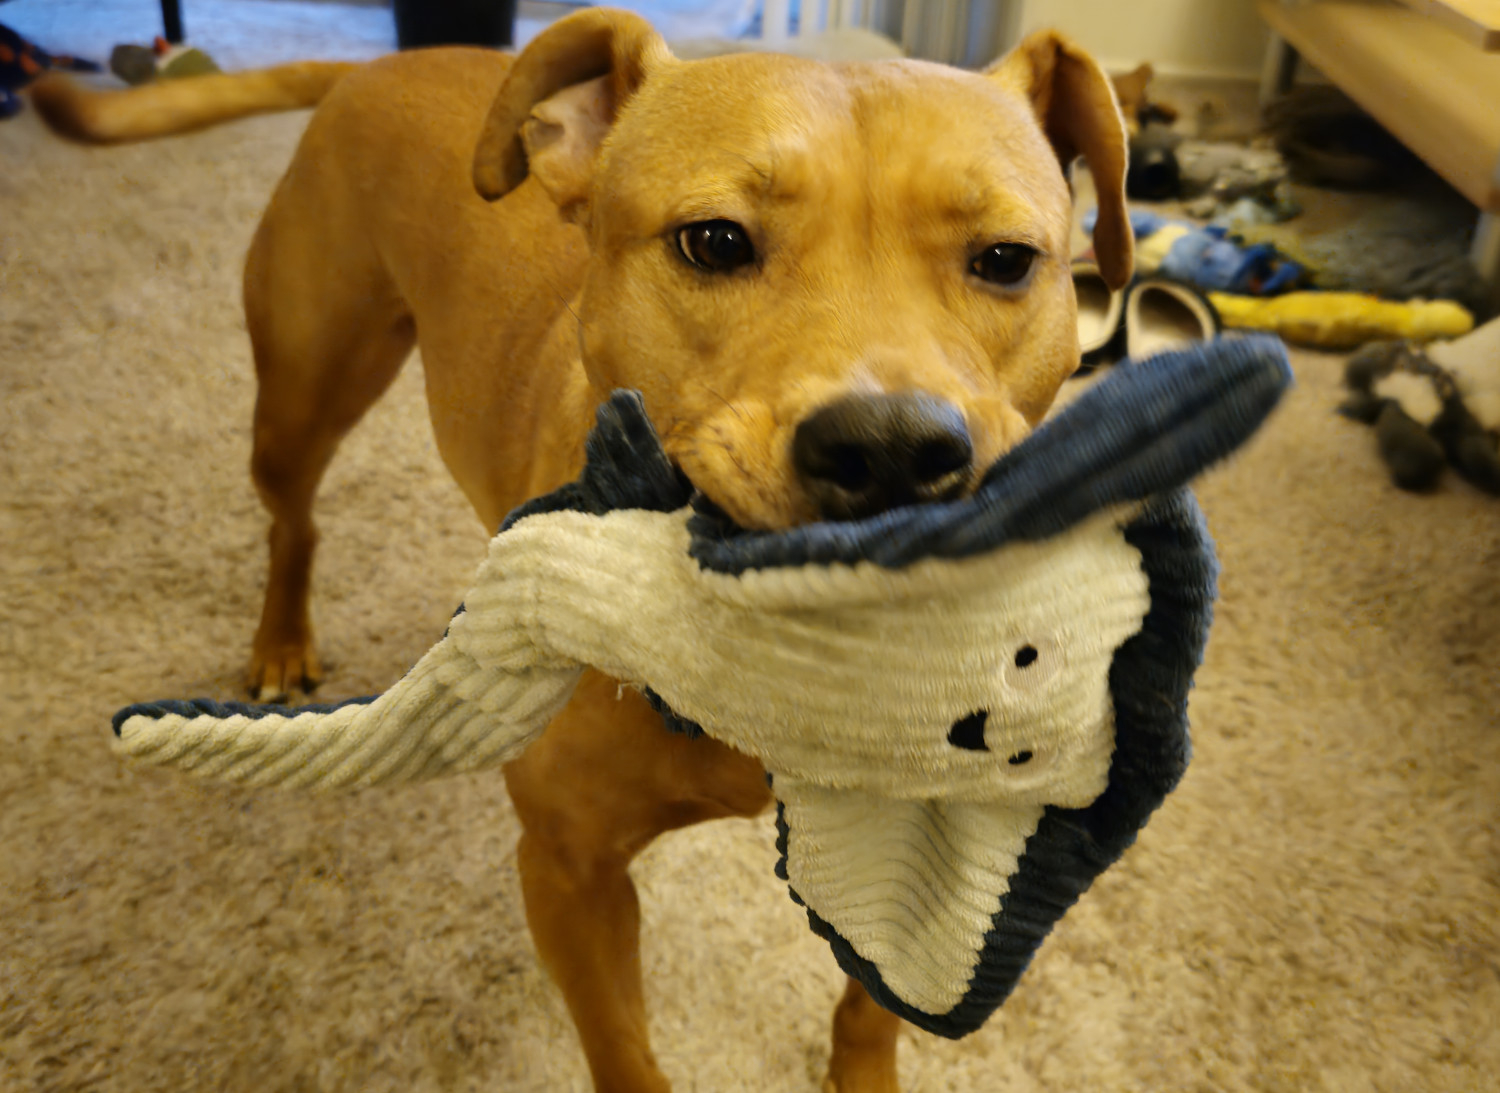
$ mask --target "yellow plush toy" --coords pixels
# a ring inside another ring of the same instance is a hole
[[[1413,300],[1404,303],[1385,300],[1360,293],[1306,291],[1265,298],[1219,293],[1209,294],[1226,328],[1270,331],[1293,343],[1323,349],[1351,349],[1377,339],[1401,339],[1418,342],[1461,337],[1474,327],[1473,315],[1463,307],[1450,301]]]

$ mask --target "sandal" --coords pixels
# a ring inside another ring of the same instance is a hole
[[[1222,322],[1214,305],[1201,293],[1189,285],[1171,279],[1152,277],[1137,280],[1129,290],[1125,306],[1126,355],[1132,359],[1142,359],[1160,352],[1215,338],[1222,330]]]
[[[1101,359],[1111,355],[1111,351],[1117,347],[1125,306],[1125,292],[1111,289],[1105,282],[1098,266],[1088,259],[1076,259],[1072,264],[1072,274],[1077,301],[1078,331],[1082,363],[1081,370],[1086,370]]]

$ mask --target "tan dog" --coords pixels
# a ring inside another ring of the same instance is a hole
[[[420,343],[434,428],[443,458],[488,529],[518,503],[575,475],[595,406],[615,387],[639,389],[668,450],[703,493],[743,525],[772,528],[954,494],[1038,421],[1079,359],[1069,254],[1070,196],[1064,170],[1080,152],[1089,158],[1101,201],[1094,246],[1108,282],[1123,286],[1133,261],[1124,208],[1125,133],[1109,82],[1091,59],[1055,34],[1036,34],[984,75],[918,62],[827,65],[756,53],[680,63],[639,17],[594,9],[557,21],[516,58],[468,49],[398,54],[351,72],[314,64],[97,96],[46,80],[36,103],[60,130],[85,139],[134,139],[324,98],[256,233],[247,264],[244,296],[260,387],[254,422],[253,478],[272,517],[270,583],[254,647],[251,688],[267,697],[319,680],[307,607],[316,487],[337,446]],[[563,715],[505,776],[523,826],[518,862],[534,941],[570,1008],[599,1091],[666,1091],[647,1039],[630,860],[661,832],[716,817],[756,815],[770,800],[759,763],[710,740],[670,735],[641,696],[589,675]],[[827,1089],[855,1093],[895,1091],[895,1019],[852,981],[836,1012]]]

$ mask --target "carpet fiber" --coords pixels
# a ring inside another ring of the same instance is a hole
[[[260,207],[289,157],[306,115],[263,118],[152,145],[88,151],[49,140],[30,113],[0,126],[0,920],[0,1089],[59,1091],[585,1090],[586,1072],[561,1000],[538,965],[522,919],[513,853],[517,827],[499,776],[483,775],[329,801],[224,788],[121,764],[108,747],[110,714],[127,702],[173,696],[236,697],[263,586],[265,520],[247,480],[252,377],[238,300],[239,265]],[[1386,482],[1367,429],[1334,417],[1339,359],[1297,353],[1300,386],[1258,441],[1199,491],[1225,563],[1221,612],[1193,704],[1197,754],[1184,782],[1127,855],[1060,925],[1010,1001],[981,1032],[954,1044],[911,1032],[902,1041],[903,1088],[914,1091],[1480,1091],[1500,1072],[1500,505],[1455,483],[1427,499],[1399,494]],[[770,818],[705,826],[662,839],[639,862],[648,997],[661,1065],[680,1091],[813,1091],[826,1064],[828,1016],[843,980],[774,875]],[[334,699],[386,687],[438,637],[481,556],[485,536],[440,465],[427,422],[416,360],[340,451],[319,501],[324,536],[314,606],[331,675],[322,697]]]

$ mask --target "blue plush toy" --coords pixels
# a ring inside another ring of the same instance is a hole
[[[843,967],[889,1009],[926,1030],[955,1038],[976,1029],[1003,1002],[1051,926],[1125,849],[1182,775],[1190,755],[1186,698],[1208,634],[1216,569],[1212,546],[1186,481],[1245,442],[1269,413],[1290,379],[1280,342],[1258,338],[1218,342],[1120,367],[994,465],[967,499],[898,509],[865,520],[759,533],[732,526],[668,461],[637,395],[622,391],[601,408],[580,479],[510,515],[444,638],[384,695],[305,709],[172,701],[129,707],[114,718],[118,749],[130,758],[250,785],[351,789],[471,770],[515,759],[569,699],[586,665],[643,690],[670,729],[715,737],[762,761],[778,804],[778,872]]]
[[[1143,273],[1152,273],[1208,291],[1258,296],[1273,296],[1295,289],[1307,273],[1301,265],[1287,258],[1268,243],[1247,244],[1234,239],[1227,227],[1220,225],[1198,225],[1188,221],[1172,219],[1147,209],[1132,209],[1129,217],[1137,242],[1137,270]],[[1091,232],[1098,211],[1091,209],[1083,216],[1083,229]]]

